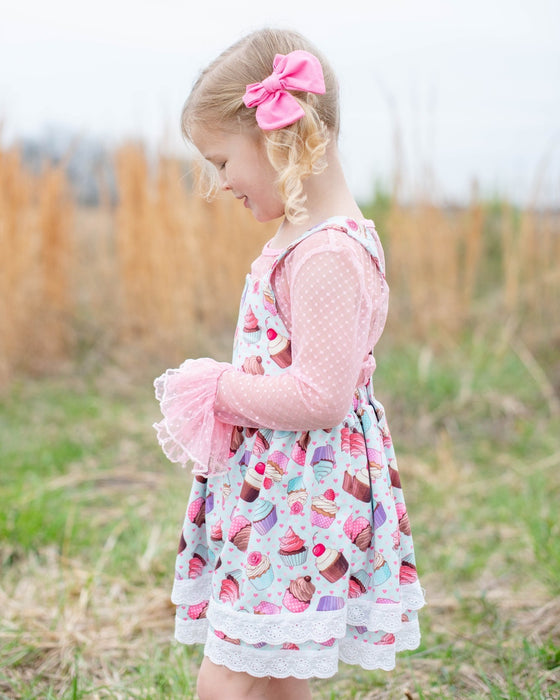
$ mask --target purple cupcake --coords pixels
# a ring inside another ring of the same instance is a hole
[[[276,524],[277,520],[276,506],[272,502],[262,499],[258,499],[255,505],[253,520],[253,525],[255,529],[259,534],[264,535]]]
[[[317,608],[317,611],[334,611],[342,609],[344,606],[344,598],[339,596],[333,596],[327,595],[320,598]]]

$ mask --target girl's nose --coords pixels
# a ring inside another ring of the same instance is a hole
[[[223,191],[227,191],[231,189],[231,188],[225,175],[220,173],[219,176],[219,181],[220,189]]]

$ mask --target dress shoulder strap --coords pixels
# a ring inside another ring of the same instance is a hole
[[[385,278],[385,263],[383,250],[377,233],[373,221],[367,220],[359,222],[353,219],[341,216],[336,216],[330,218],[311,228],[290,244],[278,257],[270,268],[268,276],[271,276],[278,265],[294,248],[311,235],[319,232],[323,230],[333,230],[345,233],[363,246],[368,252],[374,260],[383,278]]]

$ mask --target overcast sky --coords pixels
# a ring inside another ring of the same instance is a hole
[[[453,0],[284,0],[280,3],[252,0],[193,2],[186,0],[98,0],[94,3],[59,0],[0,0],[0,118],[3,122],[2,141],[9,142],[21,135],[40,135],[47,125],[61,125],[79,133],[118,142],[132,136],[184,152],[178,124],[182,104],[199,70],[221,50],[247,32],[266,24],[297,29],[310,37],[330,59],[339,77],[342,97],[342,151],[350,183],[357,197],[368,198],[376,180],[389,184],[396,163],[394,137],[398,130],[404,145],[400,166],[409,182],[449,199],[465,196],[476,177],[486,194],[507,194],[526,202],[539,175],[543,175],[542,195],[549,200],[560,196],[560,0],[472,0],[461,2]],[[436,173],[435,183],[423,174],[427,167]]]

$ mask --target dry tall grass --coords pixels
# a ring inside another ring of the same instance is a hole
[[[70,281],[70,272],[74,250],[74,237],[72,229],[73,206],[69,198],[68,187],[62,168],[47,167],[38,175],[31,174],[22,165],[20,155],[16,150],[0,150],[0,247],[1,253],[0,296],[0,383],[5,382],[14,369],[22,367],[26,369],[42,369],[69,353],[72,335],[72,329],[69,316],[73,303],[73,291]]]
[[[210,204],[194,194],[186,184],[178,162],[162,156],[151,170],[143,147],[132,144],[123,147],[116,154],[120,201],[116,214],[116,231],[118,275],[123,304],[120,330],[123,341],[139,339],[145,348],[152,350],[163,342],[178,349],[201,350],[210,334],[219,334],[225,326],[229,332],[234,321],[237,301],[249,263],[268,237],[262,226],[256,226],[249,212],[244,210],[229,196]]]
[[[133,346],[140,359],[164,351],[167,361],[207,350],[213,339],[232,335],[239,295],[248,266],[272,232],[275,224],[264,227],[228,195],[208,203],[193,193],[180,162],[162,156],[151,162],[140,144],[126,144],[115,153],[119,198],[118,207],[75,212],[61,168],[45,168],[40,176],[26,171],[16,150],[0,151],[0,244],[2,248],[0,283],[0,381],[5,381],[14,370],[50,366],[58,357],[71,357],[76,347],[103,345],[104,351]],[[445,210],[427,201],[404,207],[394,197],[382,235],[386,243],[393,302],[389,334],[397,340],[415,339],[430,345],[454,343],[466,329],[480,322],[486,328],[506,323],[530,345],[559,339],[560,327],[560,219],[556,212],[517,211],[507,204],[484,206],[474,193],[470,205],[461,210]]]

